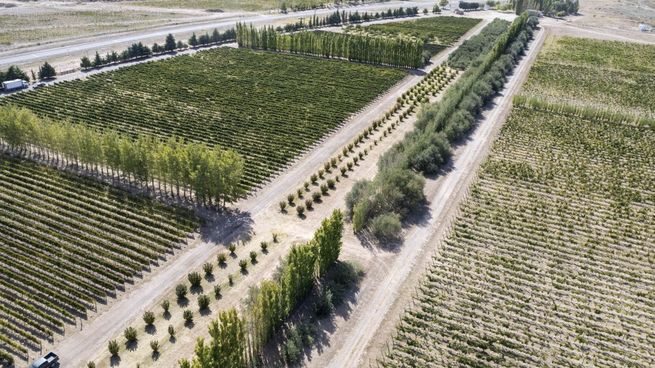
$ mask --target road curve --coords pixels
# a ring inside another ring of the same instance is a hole
[[[339,348],[328,365],[329,368],[359,367],[365,364],[362,359],[369,344],[377,334],[379,328],[385,320],[395,301],[423,250],[439,240],[435,235],[440,227],[446,226],[453,217],[455,212],[451,210],[456,207],[464,196],[469,185],[474,179],[478,167],[487,154],[491,141],[503,122],[511,107],[512,96],[519,90],[543,41],[545,32],[542,28],[535,36],[535,40],[531,44],[528,52],[516,68],[500,95],[493,101],[496,105],[493,109],[487,112],[468,142],[455,157],[452,170],[447,174],[430,200],[428,221],[413,228],[406,236],[400,251],[385,278],[379,281],[379,286],[366,305],[359,306],[362,312],[349,322],[353,327],[348,335],[343,337]]]

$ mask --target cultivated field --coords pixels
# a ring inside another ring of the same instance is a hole
[[[655,46],[621,42],[614,42],[564,37],[550,38],[542,52],[524,89],[524,94],[534,96],[548,101],[604,108],[651,117],[655,117],[655,91],[649,87],[655,85]]]
[[[396,331],[392,347],[381,365],[388,367],[415,366],[539,366],[570,367],[582,365],[616,367],[652,367],[655,363],[651,348],[655,342],[655,294],[652,289],[655,284],[655,130],[621,118],[532,108],[518,101],[512,112],[469,194],[447,240],[442,243]],[[606,64],[618,60],[630,60],[641,52],[629,45],[617,49],[613,43],[584,40],[571,40],[581,47],[566,50],[573,65],[593,48]],[[553,85],[540,74],[543,69],[533,69],[527,87],[532,90]],[[574,77],[559,82],[567,88],[578,85]],[[582,101],[593,98],[593,88],[578,95]],[[541,57],[547,60],[552,49],[547,48]],[[652,61],[644,61],[644,68],[652,67]]]
[[[133,197],[124,192],[92,180],[64,173],[2,154],[0,161],[0,244],[3,256],[0,260],[0,351],[24,357],[29,350],[38,351],[42,342],[64,332],[64,324],[75,323],[78,317],[85,318],[88,309],[94,309],[98,303],[104,303],[128,282],[180,246],[187,234],[199,226],[198,220],[188,212],[164,206],[145,199]]]
[[[404,36],[423,40],[427,43],[449,46],[481,21],[480,19],[448,16],[440,16],[406,21],[378,24],[367,26],[360,29],[367,33],[394,36],[402,35]]]
[[[92,76],[87,79],[68,82],[33,92],[17,94],[4,99],[2,103],[11,103],[29,108],[40,114],[57,119],[69,119],[99,128],[112,128],[126,134],[143,133],[166,139],[172,137],[234,149],[246,159],[244,188],[249,189],[261,184],[326,135],[337,128],[348,118],[404,77],[406,73],[400,70],[338,61],[226,48],[220,48],[157,62],[142,64]]]

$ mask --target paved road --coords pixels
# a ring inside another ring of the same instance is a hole
[[[412,271],[424,249],[438,242],[434,236],[442,226],[446,226],[455,213],[454,209],[463,197],[469,185],[474,179],[478,166],[486,156],[494,134],[503,123],[505,114],[510,110],[512,96],[518,91],[543,40],[545,31],[541,29],[531,45],[526,57],[524,57],[509,80],[500,96],[495,99],[496,106],[486,114],[485,118],[473,134],[470,140],[455,157],[452,170],[442,180],[436,192],[430,199],[429,220],[413,228],[406,237],[399,253],[389,272],[378,284],[384,287],[378,287],[373,296],[360,307],[361,312],[348,322],[354,325],[349,335],[337,343],[340,347],[327,366],[333,368],[358,367],[363,365],[362,359],[369,344],[374,338],[385,320],[403,286],[405,281]]]
[[[0,53],[0,69],[13,65],[20,65],[45,61],[56,57],[69,56],[73,58],[78,58],[85,54],[93,53],[97,50],[116,45],[147,40],[153,38],[163,38],[168,34],[190,33],[208,29],[216,28],[220,30],[230,28],[238,21],[260,25],[315,15],[325,15],[334,11],[333,9],[320,9],[282,14],[255,14],[228,16],[217,20],[162,27],[124,33],[98,36],[75,40],[22,49],[11,50]],[[378,11],[390,8],[419,6],[418,7],[433,7],[434,1],[424,0],[415,0],[413,1],[393,1],[382,3],[366,4],[346,7],[346,11]]]

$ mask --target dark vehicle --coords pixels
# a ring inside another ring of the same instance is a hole
[[[58,368],[60,367],[59,358],[55,353],[51,352],[49,352],[49,353],[33,362],[30,368]]]
[[[46,83],[42,82],[39,83],[35,85],[34,85],[33,89],[38,89],[46,86]]]

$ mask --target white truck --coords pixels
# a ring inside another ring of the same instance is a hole
[[[2,82],[2,86],[4,91],[10,91],[25,88],[29,86],[28,82],[24,80],[20,79],[13,79],[15,80],[11,80]]]

